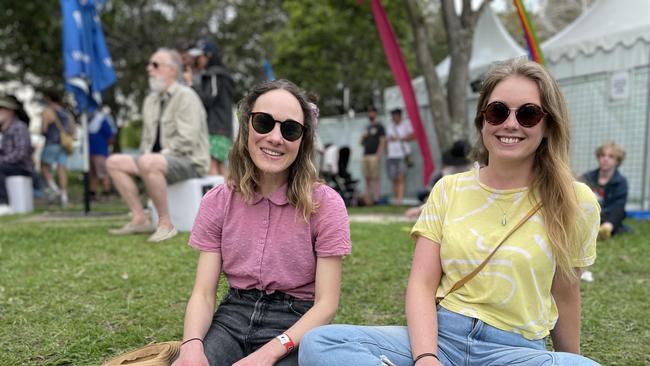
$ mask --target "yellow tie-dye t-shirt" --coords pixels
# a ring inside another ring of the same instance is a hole
[[[542,208],[508,238],[482,270],[462,287],[445,298],[440,305],[448,310],[475,318],[502,330],[518,333],[528,339],[540,339],[548,335],[555,324],[558,316],[557,307],[551,295],[551,287],[555,271],[555,262],[541,213]],[[477,164],[472,171],[444,177],[434,187],[418,220],[411,232],[412,237],[421,236],[440,244],[440,254],[443,274],[437,296],[443,296],[458,281],[478,266],[491,252],[503,235],[533,207],[526,188],[505,190],[492,189],[478,181],[479,168]],[[594,263],[596,256],[596,239],[600,217],[600,208],[592,191],[584,183],[573,182],[582,214],[577,223],[580,237],[581,255],[573,259],[573,267],[585,267]],[[502,217],[506,215],[506,225],[502,226]]]

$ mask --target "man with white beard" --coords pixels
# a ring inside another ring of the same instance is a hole
[[[153,231],[149,218],[145,214],[134,179],[137,175],[142,179],[148,195],[153,202],[159,217],[158,227],[147,240],[151,242],[159,242],[171,238],[177,234],[169,213],[167,198],[167,185],[206,174],[210,164],[206,112],[198,95],[189,87],[181,83],[183,71],[181,57],[176,51],[161,47],[151,57],[146,67],[149,77],[150,94],[146,98],[143,105],[143,128],[139,155],[113,154],[107,160],[107,170],[116,188],[132,213],[130,222],[118,229],[108,231],[114,235],[122,235],[146,233]]]

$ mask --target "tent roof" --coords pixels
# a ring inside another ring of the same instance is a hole
[[[628,48],[638,41],[650,43],[650,0],[596,0],[592,6],[569,26],[542,44],[542,48],[547,60],[556,62],[563,57],[574,59],[579,52],[587,56],[592,54],[598,49],[609,51],[620,44]]]
[[[487,7],[481,15],[477,23],[473,39],[472,54],[469,66],[471,78],[474,78],[484,71],[493,62],[521,56],[527,54],[526,50],[518,45],[501,23],[490,7]],[[436,66],[437,74],[444,80],[448,74],[450,65],[450,57],[448,56]]]

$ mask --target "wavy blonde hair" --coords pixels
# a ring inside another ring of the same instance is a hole
[[[229,156],[229,163],[230,169],[228,179],[229,185],[242,194],[246,202],[252,202],[255,192],[259,189],[261,173],[253,162],[248,149],[249,125],[250,115],[257,99],[262,95],[273,90],[282,89],[292,94],[298,101],[302,109],[305,127],[296,159],[289,168],[287,197],[289,202],[296,208],[298,213],[307,221],[311,214],[316,212],[318,205],[312,199],[312,193],[314,185],[318,180],[315,166],[313,162],[315,134],[313,116],[307,99],[304,92],[297,85],[287,80],[274,80],[256,85],[250,91],[239,103],[240,120],[238,133]]]
[[[483,83],[478,102],[476,116],[474,122],[479,137],[474,147],[472,155],[482,165],[489,165],[489,156],[484,144],[481,133],[484,121],[483,112],[493,90],[502,81],[513,76],[525,77],[536,83],[540,94],[541,106],[545,112],[546,134],[535,153],[533,168],[534,178],[529,187],[529,191],[534,193],[530,200],[539,200],[544,204],[541,211],[559,272],[571,280],[576,280],[577,276],[571,265],[571,259],[577,256],[581,248],[578,229],[581,225],[576,225],[580,211],[579,205],[574,187],[574,178],[568,163],[570,138],[569,120],[566,102],[557,82],[541,65],[523,58],[516,58],[495,65],[488,73]]]

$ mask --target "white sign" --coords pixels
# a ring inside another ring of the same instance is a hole
[[[630,74],[629,70],[613,72],[610,76],[610,100],[614,101],[628,99],[629,95],[630,85]]]

